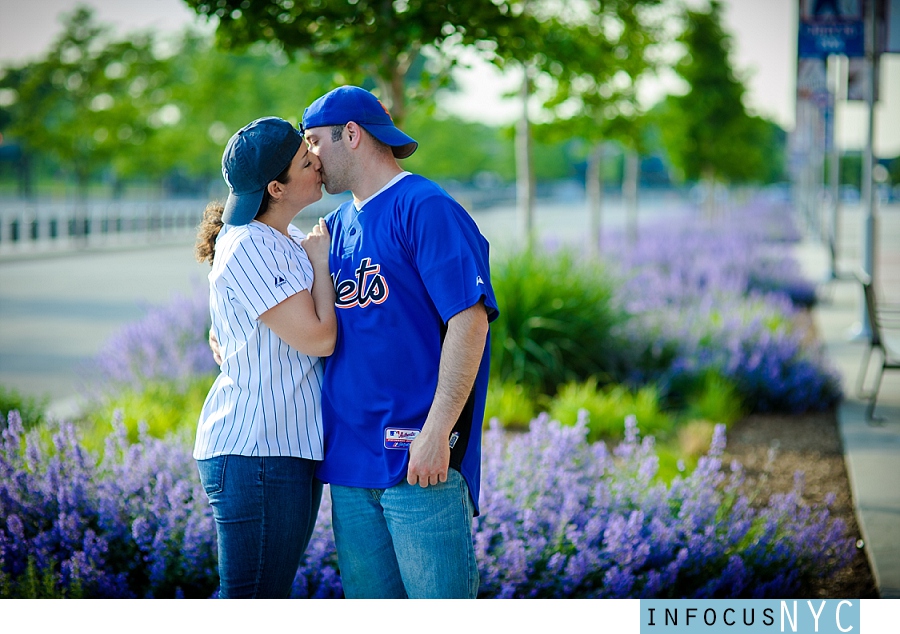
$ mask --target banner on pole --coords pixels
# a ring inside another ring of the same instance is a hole
[[[828,89],[826,66],[826,60],[822,57],[798,59],[796,90],[796,125],[788,140],[789,169],[796,176],[806,167],[814,163],[817,157],[822,156],[829,143],[829,119],[833,119],[832,104],[832,97]]]
[[[885,43],[884,52],[893,53],[900,53],[900,0],[888,0],[885,4]]]
[[[800,58],[798,62],[797,82],[796,87],[798,101],[803,100],[811,102],[821,108],[825,108],[829,100],[829,92],[827,83],[826,60],[822,58]]]
[[[864,41],[863,0],[799,0],[800,5],[799,20],[798,54],[800,58],[825,57],[832,54],[842,54],[851,57],[864,56],[865,52]]]

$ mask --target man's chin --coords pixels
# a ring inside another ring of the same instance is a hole
[[[349,190],[347,188],[339,189],[335,187],[331,187],[327,184],[323,184],[325,191],[329,194],[334,195],[343,193]]]

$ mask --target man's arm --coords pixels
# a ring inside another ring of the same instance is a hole
[[[209,331],[208,340],[209,345],[213,354],[213,358],[217,365],[221,366],[223,362],[223,359],[221,355],[221,349],[218,341],[211,327]]]
[[[482,357],[489,327],[487,313],[483,301],[456,314],[449,320],[441,354],[438,381],[433,403],[419,436],[410,444],[407,482],[425,487],[447,481],[450,456],[449,437],[472,390]]]

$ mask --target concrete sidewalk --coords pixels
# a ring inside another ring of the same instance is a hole
[[[820,285],[820,301],[814,311],[815,323],[824,342],[829,360],[840,373],[845,397],[837,413],[844,449],[846,466],[865,548],[881,598],[900,598],[900,371],[885,371],[874,414],[882,419],[874,424],[865,419],[867,402],[859,398],[856,388],[862,361],[869,344],[867,340],[856,336],[861,323],[863,298],[861,285],[853,279],[841,279]],[[889,214],[881,214],[879,226],[880,234],[876,267],[876,287],[881,300],[900,301],[900,267],[897,262],[900,251],[900,209]],[[830,272],[829,254],[821,243],[804,242],[797,246],[794,252],[811,280],[826,280]],[[857,232],[849,225],[847,238],[839,249],[838,270],[850,271],[858,266]],[[880,353],[873,352],[865,386],[869,387],[881,361]],[[900,352],[900,332],[897,340],[887,337],[888,346]]]

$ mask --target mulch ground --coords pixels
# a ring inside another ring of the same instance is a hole
[[[834,493],[836,497],[832,510],[832,515],[843,520],[850,536],[858,543],[854,558],[846,568],[833,576],[817,578],[812,587],[804,589],[802,598],[878,598],[877,588],[865,552],[856,518],[835,411],[831,410],[824,412],[797,416],[781,415],[752,415],[734,424],[727,433],[726,464],[732,457],[743,465],[750,484],[759,483],[764,494],[785,493],[793,489],[795,472],[800,471],[805,474],[804,499],[811,504],[822,505],[828,492]],[[775,449],[775,459],[769,464],[770,447]]]

